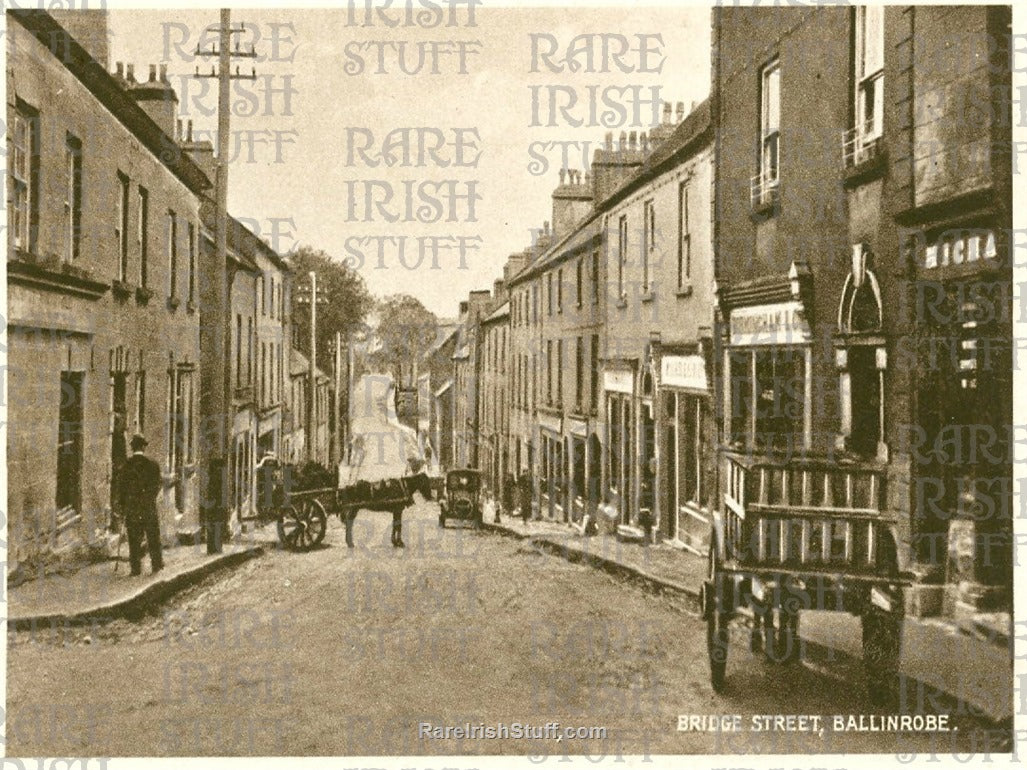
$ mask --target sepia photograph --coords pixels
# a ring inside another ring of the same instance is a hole
[[[319,7],[134,6],[102,0],[18,1],[5,6],[6,296],[2,351],[6,509],[6,701],[0,718],[5,768],[138,766],[141,758],[350,758],[372,767],[674,766],[783,767],[1017,762],[1022,696],[1013,590],[1020,530],[1014,451],[1027,440],[1014,417],[1015,328],[1025,309],[1013,272],[1027,243],[1014,221],[1027,49],[1009,4],[505,2],[477,0],[347,0]]]

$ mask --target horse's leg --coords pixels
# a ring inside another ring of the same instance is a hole
[[[402,540],[402,514],[403,510],[400,507],[392,511],[393,520],[392,525],[392,543],[394,547],[405,547],[405,546]]]
[[[354,546],[352,534],[356,511],[355,507],[350,509],[347,509],[344,515],[345,531],[346,543],[348,548],[353,548]]]

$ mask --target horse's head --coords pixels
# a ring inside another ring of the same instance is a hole
[[[433,500],[432,493],[432,486],[430,477],[423,470],[404,478],[410,493],[417,492],[427,501]]]

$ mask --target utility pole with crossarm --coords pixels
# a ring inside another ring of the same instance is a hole
[[[246,76],[230,73],[231,59],[235,57],[256,58],[252,45],[248,51],[231,50],[232,35],[242,34],[246,28],[231,29],[230,10],[222,8],[220,15],[218,45],[217,49],[195,51],[200,57],[217,57],[218,65],[209,75],[200,73],[198,66],[195,76],[199,78],[217,78],[219,82],[218,117],[218,148],[216,162],[216,181],[215,273],[217,277],[216,300],[219,323],[218,333],[212,336],[214,348],[210,374],[215,386],[209,390],[211,412],[219,421],[207,466],[207,492],[204,496],[203,520],[208,553],[219,553],[222,548],[222,529],[227,526],[231,488],[226,459],[230,428],[231,384],[228,352],[231,336],[230,289],[227,268],[227,210],[228,160],[230,136],[230,82],[235,79],[256,80],[256,73]]]

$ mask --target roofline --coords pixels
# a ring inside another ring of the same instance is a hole
[[[201,169],[179,146],[136,102],[105,67],[94,59],[49,13],[37,9],[7,10],[7,19],[15,19],[60,61],[145,147],[152,154],[196,195],[212,188],[212,183]],[[54,51],[62,39],[68,41],[59,57]]]
[[[691,137],[683,144],[653,166],[647,169],[643,167],[598,204],[589,215],[576,224],[570,232],[543,252],[537,259],[531,261],[520,271],[509,279],[508,286],[517,285],[541,272],[544,268],[557,263],[564,257],[570,258],[577,254],[577,249],[565,253],[559,253],[568,242],[583,229],[592,223],[649,181],[658,177],[682,160],[698,153],[702,147],[712,143],[713,135],[712,111],[710,112],[701,131]],[[683,122],[705,109],[711,109],[710,97],[707,97]]]

